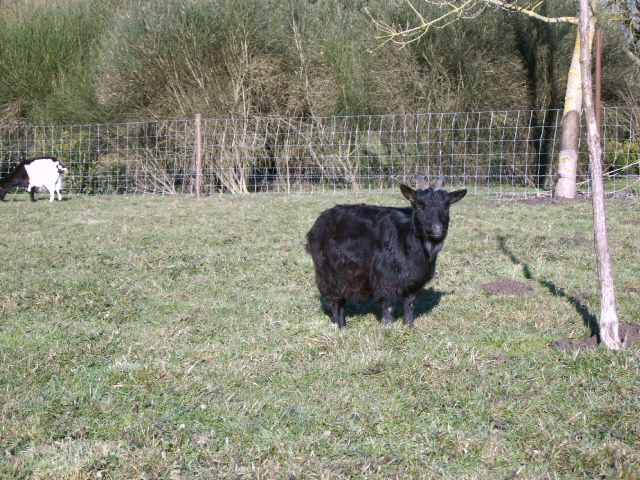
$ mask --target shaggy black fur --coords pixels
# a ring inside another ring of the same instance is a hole
[[[434,277],[437,255],[442,248],[448,231],[449,219],[449,206],[463,198],[468,191],[460,190],[449,193],[440,189],[441,181],[436,189],[429,188],[425,179],[420,176],[423,189],[415,190],[405,185],[400,186],[402,193],[411,203],[411,207],[400,208],[365,205],[338,205],[322,213],[307,235],[307,251],[311,254],[316,272],[316,281],[319,291],[332,313],[332,321],[342,327],[346,327],[345,302],[349,299],[362,300],[372,298],[381,304],[383,324],[394,322],[393,316],[397,298],[402,296],[404,304],[404,323],[411,326],[414,322],[414,310],[417,293]]]

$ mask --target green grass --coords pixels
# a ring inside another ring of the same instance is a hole
[[[320,211],[338,202],[404,203],[400,195],[376,194],[220,196],[197,201],[189,197],[69,197],[61,203],[29,203],[26,195],[13,196],[0,206],[2,266],[0,273],[0,478],[76,479],[93,478],[298,478],[637,478],[640,470],[640,387],[638,346],[618,354],[602,349],[572,355],[547,348],[553,339],[580,340],[590,335],[584,319],[599,312],[589,202],[581,201],[535,206],[468,197],[453,207],[450,238],[439,260],[438,276],[420,299],[415,330],[397,323],[383,328],[374,306],[352,304],[347,329],[339,331],[321,310],[310,259],[304,250],[304,236]],[[640,321],[640,226],[625,221],[640,220],[637,200],[610,200],[607,206],[621,322]],[[534,289],[528,296],[492,297],[479,286],[502,278],[522,281]],[[583,308],[575,308],[577,295],[585,297]],[[588,241],[560,241],[582,237]]]
[[[499,11],[453,22],[441,30],[433,29],[419,41],[400,49],[388,44],[382,48],[383,34],[372,19],[403,29],[419,23],[416,12],[405,3],[380,0],[2,0],[0,10],[0,125],[10,127],[25,125],[71,125],[165,119],[190,119],[198,112],[205,118],[278,118],[289,119],[349,115],[436,112],[471,112],[554,109],[562,105],[562,93],[576,30],[569,24],[548,25],[522,15]],[[604,102],[607,106],[635,106],[639,103],[627,93],[639,90],[638,69],[617,45],[618,26],[601,22],[613,40],[606,49],[607,69],[603,72]],[[539,11],[554,17],[577,14],[574,0],[555,0]],[[438,17],[446,10],[418,1],[416,7],[429,21]],[[635,132],[635,123],[615,116],[615,122]],[[36,149],[33,137],[25,143]]]
[[[4,11],[0,12],[0,76],[3,86],[0,96],[4,123],[10,125],[28,118],[36,122],[56,120],[62,123],[100,121],[103,115],[95,113],[101,109],[96,97],[95,86],[97,71],[94,58],[96,49],[102,34],[111,17],[109,6],[110,0],[102,1],[91,0],[87,1],[67,0],[48,2],[37,0],[28,1],[2,6]]]

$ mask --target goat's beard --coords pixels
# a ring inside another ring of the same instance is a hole
[[[429,239],[425,239],[423,243],[426,252],[428,256],[430,261],[441,251],[444,246],[444,240],[434,241]]]

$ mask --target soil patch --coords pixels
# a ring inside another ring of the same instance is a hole
[[[588,200],[591,198],[590,195],[578,192],[575,198],[571,199],[565,198],[555,198],[552,196],[544,196],[532,197],[524,198],[516,201],[516,203],[533,206],[548,205],[556,204],[566,202],[572,202]]]
[[[506,205],[515,203],[532,206],[540,206],[551,205],[564,202],[570,202],[591,200],[591,195],[584,192],[578,192],[575,198],[571,199],[563,198],[555,198],[551,195],[544,195],[533,197],[503,197],[495,199],[489,199],[488,202],[495,202]],[[640,199],[640,194],[609,193],[604,195],[606,199],[625,199],[636,200]],[[629,223],[635,225],[640,224],[640,221],[632,220]]]
[[[565,199],[559,199],[548,196],[542,196],[538,197],[534,197],[522,199],[516,202],[521,204],[533,206],[546,205],[554,204],[566,201]]]
[[[640,220],[626,220],[622,223],[625,225],[640,225]]]
[[[595,335],[583,340],[574,342],[563,340],[554,341],[549,344],[549,348],[562,351],[563,352],[575,352],[591,350],[598,348],[600,345],[597,335]],[[631,345],[640,343],[640,322],[631,322],[631,323],[619,325],[619,334],[626,348],[629,348]]]
[[[632,285],[631,285],[621,288],[620,292],[624,293],[636,295],[640,295],[640,283]]]
[[[505,354],[501,353],[501,354],[488,358],[492,361],[498,364],[512,364],[515,362],[512,358]]]
[[[585,237],[581,236],[576,236],[578,237],[570,238],[560,238],[557,243],[564,244],[572,243],[576,245],[587,243],[588,241]]]
[[[481,285],[481,288],[491,294],[496,295],[524,295],[532,293],[534,289],[524,283],[503,278],[493,282],[492,282]]]

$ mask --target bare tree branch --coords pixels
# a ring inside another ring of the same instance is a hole
[[[495,5],[504,10],[522,13],[547,23],[569,23],[578,24],[578,18],[573,16],[555,17],[550,17],[539,14],[535,11],[545,0],[542,0],[531,7],[518,6],[517,2],[512,2],[504,0],[483,0],[482,1]]]
[[[547,23],[578,23],[577,17],[566,16],[560,17],[550,17],[537,13],[536,9],[545,1],[517,3],[519,1],[497,0],[462,0],[446,1],[424,0],[427,4],[442,12],[429,19],[425,17],[414,4],[411,0],[406,0],[406,3],[416,16],[416,21],[414,26],[399,27],[375,18],[367,8],[365,11],[383,35],[377,37],[381,42],[380,47],[390,42],[402,46],[418,41],[432,29],[442,29],[454,22],[463,19],[471,19],[477,17],[488,8],[499,9],[524,14]]]
[[[605,19],[608,23],[612,24],[621,38],[621,48],[625,53],[636,65],[640,66],[640,0],[600,0],[598,3],[598,10],[599,16]]]
[[[625,45],[623,43],[622,48],[622,49],[629,58],[639,67],[640,67],[640,58]]]

